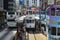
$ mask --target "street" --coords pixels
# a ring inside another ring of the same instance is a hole
[[[25,40],[47,40],[47,36],[46,36],[41,33],[27,33],[28,36],[26,37],[27,39]]]
[[[0,0],[0,40],[60,40],[60,0]]]
[[[16,32],[16,29],[11,29],[7,28],[5,29],[1,32],[0,33],[0,40],[13,40],[14,37]]]

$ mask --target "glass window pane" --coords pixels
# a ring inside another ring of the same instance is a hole
[[[52,35],[56,35],[56,27],[51,27],[51,33]]]
[[[16,21],[13,19],[8,19],[10,20],[6,20],[9,21]]]
[[[60,35],[60,28],[58,28],[57,36],[58,35]]]
[[[51,15],[54,16],[55,16],[55,8],[52,8],[51,11]]]
[[[7,14],[16,14],[14,12],[10,12]]]
[[[51,32],[51,27],[48,27],[48,31],[50,35]]]
[[[56,13],[57,16],[60,16],[60,8],[57,8]]]

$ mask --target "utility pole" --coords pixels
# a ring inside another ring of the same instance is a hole
[[[41,21],[44,21],[42,20],[41,19],[41,13],[43,13],[44,11],[45,15],[45,19],[46,17],[46,12],[47,14],[46,10],[47,4],[47,0],[40,0],[41,3],[40,4],[39,15],[40,21],[39,19],[40,25],[41,28]]]

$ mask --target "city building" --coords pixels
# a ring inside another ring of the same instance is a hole
[[[0,8],[4,9],[3,8],[3,0],[0,0]]]
[[[18,10],[20,6],[19,1],[20,0],[16,0],[16,10]]]
[[[5,0],[0,0],[0,27],[2,30],[2,26],[5,27],[5,23],[4,25],[5,21],[5,14],[6,10],[2,7],[4,6],[3,2]]]
[[[36,6],[34,7],[39,7],[40,5],[40,0],[25,0],[24,3],[25,6],[29,7]]]
[[[4,9],[8,11],[16,11],[16,0],[4,0]]]
[[[60,0],[56,0],[56,4],[60,4]]]

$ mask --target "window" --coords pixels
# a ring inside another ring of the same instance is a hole
[[[42,12],[42,14],[45,14],[45,12]]]
[[[8,6],[13,6],[13,4],[9,4]]]
[[[27,23],[33,23],[35,21],[33,20],[27,20]]]
[[[25,13],[28,14],[28,11]]]
[[[55,8],[52,8],[51,11],[51,16],[55,16]]]
[[[32,14],[32,11],[29,11],[29,14]]]
[[[10,12],[7,14],[16,14],[14,12]]]
[[[51,31],[51,27],[48,27],[48,32],[50,35]]]
[[[27,2],[27,6],[29,6],[29,0]]]
[[[60,8],[57,8],[56,13],[57,16],[60,16]]]
[[[10,2],[13,2],[15,0],[10,0]]]
[[[52,35],[56,35],[56,27],[51,27],[51,33]]]
[[[60,35],[60,28],[58,28],[57,32],[58,30],[57,35]]]
[[[10,20],[6,20],[9,21],[16,21],[13,19],[8,19]]]

